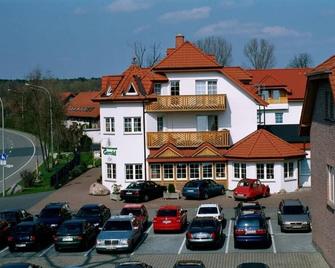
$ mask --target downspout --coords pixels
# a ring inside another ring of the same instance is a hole
[[[144,180],[147,181],[147,175],[146,154],[146,129],[145,110],[144,100],[143,99],[142,106],[143,126],[143,147],[144,163]]]

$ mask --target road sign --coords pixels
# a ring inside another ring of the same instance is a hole
[[[6,164],[6,160],[4,160],[0,159],[0,166],[6,166],[7,162]]]
[[[7,160],[8,156],[6,153],[2,153],[1,155],[0,153],[0,160],[5,160],[3,161]]]

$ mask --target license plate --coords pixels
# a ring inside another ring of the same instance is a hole
[[[256,230],[246,230],[246,234],[255,234],[256,232]]]
[[[132,195],[132,192],[126,192],[126,195]]]
[[[196,237],[202,239],[202,238],[206,238],[207,236],[207,234],[201,233],[199,235],[198,233]]]
[[[194,190],[187,190],[187,192],[194,192]]]
[[[168,224],[172,222],[169,220],[164,220],[163,222],[164,224]]]
[[[244,194],[237,194],[237,196],[242,197],[244,197]]]
[[[302,227],[298,225],[292,225],[294,226],[290,226],[295,229],[300,229]]]
[[[16,244],[16,247],[26,247],[26,244]]]
[[[64,241],[73,241],[73,238],[71,237],[65,237],[61,240]]]

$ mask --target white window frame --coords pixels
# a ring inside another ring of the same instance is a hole
[[[124,117],[123,123],[124,122],[123,128],[124,130],[124,134],[137,134],[142,133],[142,126],[141,117]],[[138,125],[136,125],[138,122],[139,119],[139,127],[140,129],[135,131],[135,128],[138,128]],[[126,128],[126,121],[128,121],[127,124],[130,123],[129,127]]]
[[[268,181],[275,180],[275,167],[274,163],[256,163],[256,178],[262,181]],[[260,176],[262,173],[262,177]]]
[[[275,115],[275,123],[278,124],[282,124],[283,122],[283,113],[281,112],[276,112]]]
[[[161,180],[162,177],[161,164],[156,164],[156,163],[154,164],[150,164],[150,180]],[[154,179],[153,174],[153,167],[159,168],[159,177],[156,178],[156,176]]]
[[[108,133],[115,133],[115,118],[113,117],[105,117],[105,132]]]
[[[172,163],[165,163],[162,165],[163,175],[163,180],[165,181],[169,181],[174,180],[174,164]],[[169,172],[165,172],[168,170],[165,168],[169,166],[172,167],[172,170],[169,170]],[[172,175],[172,177],[168,176],[167,178],[166,175]],[[171,171],[173,172],[170,172]]]
[[[154,93],[159,96],[160,94],[161,96],[161,92],[162,84],[161,83],[155,83],[154,86]]]
[[[161,132],[164,131],[164,117],[162,116],[158,116],[157,119],[156,123],[157,127],[157,132]]]
[[[180,81],[178,80],[171,80],[170,83],[170,95],[173,96],[179,96],[180,94]],[[179,93],[177,94],[175,94],[175,93]],[[173,93],[174,93],[173,95],[172,93]]]
[[[212,79],[210,80],[196,80],[195,83],[195,94],[198,95],[216,95],[217,93],[217,80]]]
[[[200,165],[201,167],[200,163],[190,163],[189,166],[189,178],[190,180],[199,179],[201,178],[201,174]],[[192,171],[194,170],[197,170],[198,176],[199,177],[192,177],[192,173],[196,173]],[[193,168],[192,165],[197,165],[197,168]]]
[[[226,163],[220,162],[219,163],[215,163],[215,178],[218,179],[226,179]],[[223,176],[221,175],[222,173],[223,175]]]
[[[106,176],[107,180],[116,180],[116,164],[114,163],[106,163]]]
[[[239,163],[234,163],[234,178],[236,179],[240,179],[248,177],[246,175],[246,163],[241,163],[237,162]]]
[[[178,163],[175,165],[176,173],[176,179],[179,180],[186,180],[188,176],[187,171],[188,167],[187,169],[187,164],[185,163]],[[185,176],[180,176],[180,175],[184,175]]]
[[[335,166],[328,165],[327,168],[328,173],[327,192],[327,203],[334,208],[335,208]]]
[[[286,180],[290,180],[294,178],[294,162],[292,161],[288,161],[290,162],[284,162],[284,179]]]
[[[204,179],[213,179],[213,163],[209,162],[205,162],[203,163],[202,164],[202,172],[201,172],[203,180]],[[206,167],[211,167],[209,168]]]
[[[133,163],[126,163],[125,166],[125,177],[127,181],[132,180],[142,180],[143,178],[143,165],[139,163],[131,164]],[[130,172],[131,177],[129,178],[127,178],[127,172],[128,168],[131,168],[131,174]]]

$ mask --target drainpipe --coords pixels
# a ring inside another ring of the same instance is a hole
[[[142,106],[143,126],[143,146],[144,162],[144,180],[147,181],[147,175],[146,154],[146,129],[145,110],[144,100],[143,99]]]

